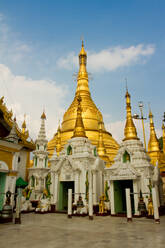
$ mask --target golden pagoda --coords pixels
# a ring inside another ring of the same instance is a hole
[[[77,116],[78,101],[77,100],[80,95],[81,99],[81,105],[82,119],[86,135],[92,143],[94,145],[97,147],[99,146],[100,132],[99,123],[102,123],[102,139],[104,144],[106,156],[108,157],[109,161],[107,167],[111,165],[119,147],[118,143],[114,140],[111,134],[107,132],[104,126],[103,118],[101,113],[96,106],[91,97],[91,96],[88,84],[88,73],[86,68],[87,60],[87,54],[85,51],[83,41],[82,46],[79,55],[79,71],[77,77],[77,86],[75,96],[73,101],[65,113],[63,117],[60,134],[61,146],[61,151],[67,142],[73,135],[75,125]],[[54,149],[57,145],[58,131],[52,139],[48,144],[48,151],[50,156],[53,156]]]

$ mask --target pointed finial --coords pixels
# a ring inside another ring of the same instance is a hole
[[[148,102],[149,112],[149,118],[152,118],[153,116],[151,109],[150,102]]]
[[[133,139],[138,139],[137,134],[137,132],[132,118],[131,107],[130,94],[128,92],[128,88],[125,96],[126,100],[126,122],[124,131],[125,139],[124,137],[123,141]]]
[[[24,120],[22,124],[22,133],[25,134],[26,128],[26,114],[24,114]]]
[[[43,108],[43,112],[41,116],[41,119],[46,119],[45,110]]]
[[[24,120],[22,126],[23,129],[27,128],[26,127],[26,114],[24,114]]]
[[[87,55],[84,48],[84,42],[82,38],[81,52],[80,50],[79,57],[81,56],[85,56],[86,58]]]
[[[128,91],[128,89],[127,78],[125,78],[126,91],[126,95],[125,96],[129,102],[130,96],[130,95]]]
[[[82,47],[84,47],[84,36],[82,34],[81,37]]]

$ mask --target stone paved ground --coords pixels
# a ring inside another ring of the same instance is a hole
[[[165,248],[165,216],[161,217],[161,224],[155,224],[154,221],[145,218],[141,219],[133,219],[133,223],[127,223],[126,218],[114,217],[106,216],[108,217],[94,217],[93,222],[86,217],[74,217],[69,220],[65,214],[49,214],[41,215],[33,213],[22,215],[22,225],[17,224],[17,225],[11,223],[5,224],[0,224],[0,248],[66,248],[79,248],[83,247],[88,248],[136,248]]]

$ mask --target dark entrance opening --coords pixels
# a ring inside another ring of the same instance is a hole
[[[114,182],[114,196],[115,212],[117,214],[126,214],[126,197],[125,190],[126,188],[130,188],[130,192],[133,193],[133,180],[117,180],[115,181]],[[131,200],[132,212],[134,215],[134,197],[132,193],[131,195]]]
[[[64,182],[60,182],[59,198],[59,205],[58,209],[61,211],[67,211],[68,207],[68,189],[72,189],[72,193],[74,193],[74,181],[62,181]]]

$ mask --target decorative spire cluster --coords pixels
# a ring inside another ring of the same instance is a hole
[[[76,122],[72,138],[77,137],[86,137],[84,126],[82,118],[82,111],[81,104],[82,98],[81,100],[80,94],[77,98],[78,104],[77,111],[77,115]]]
[[[127,111],[126,118],[126,122],[124,131],[125,139],[124,137],[123,141],[133,139],[138,140],[136,139],[140,139],[137,136],[137,132],[133,121],[132,118],[131,108],[130,93],[129,95],[128,90],[127,88],[125,97],[126,99],[126,113]]]
[[[150,137],[148,145],[148,152],[159,152],[160,150],[159,146],[159,142],[157,138],[154,126],[153,119],[153,115],[151,111],[151,108],[149,112],[150,126]]]

